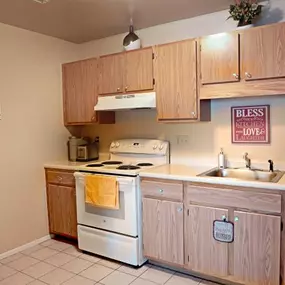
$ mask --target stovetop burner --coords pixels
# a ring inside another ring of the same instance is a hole
[[[116,168],[119,170],[135,170],[140,169],[140,167],[132,165],[122,165]]]
[[[138,163],[137,166],[141,167],[152,166],[154,165],[151,163]]]
[[[104,165],[117,165],[122,164],[122,161],[106,161],[101,163]]]
[[[96,164],[89,164],[85,166],[88,167],[94,167],[94,168],[98,167],[102,167],[105,165],[98,163]]]

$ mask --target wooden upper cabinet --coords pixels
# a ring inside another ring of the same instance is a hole
[[[239,57],[239,35],[236,33],[222,33],[220,34],[212,35],[200,39],[201,72],[201,80],[202,84],[224,83],[229,82],[235,82],[240,80]]]
[[[71,237],[77,238],[77,226],[76,203],[76,195],[75,188],[50,184],[48,184],[47,189],[48,211],[49,215],[49,219],[50,233],[59,234]]]
[[[235,230],[234,251],[234,278],[245,284],[254,284],[279,285],[280,267],[280,251],[281,217],[258,214],[235,211]]]
[[[246,80],[267,79],[280,78],[285,77],[285,26],[284,22],[279,24],[251,29],[244,31],[241,35],[241,56],[243,76]]]
[[[124,92],[123,84],[123,80],[124,74],[123,75],[124,65],[124,56],[123,52],[118,54],[109,55],[101,57],[100,56],[99,63],[99,94],[103,95],[106,94],[111,94],[120,93]]]
[[[153,81],[153,52],[151,46],[150,48],[146,48],[128,52],[125,53],[125,66],[124,89],[125,92],[151,90],[154,88]]]
[[[224,276],[228,276],[228,244],[216,241],[213,237],[213,224],[214,220],[222,220],[224,215],[228,219],[228,210],[224,209],[215,208],[200,206],[188,205],[189,214],[185,223],[185,244],[186,242],[185,252],[189,257],[185,256],[187,268],[196,271],[211,275]]]
[[[96,120],[96,118],[94,115],[94,107],[97,101],[97,59],[90,59],[88,60],[80,61],[72,63],[64,64],[62,68],[63,78],[63,88],[64,110],[64,120],[66,125],[72,124],[89,123]]]
[[[182,120],[197,119],[197,68],[197,44],[195,40],[189,40],[157,46],[155,48],[155,53],[154,74],[156,82],[155,89],[156,89],[157,107],[157,112],[158,120]]]
[[[150,258],[153,258],[157,260],[165,261],[170,263],[184,265],[184,256],[183,249],[184,251],[183,218],[184,213],[183,210],[183,203],[180,203],[168,201],[162,201],[155,199],[143,198],[143,235],[144,255]]]

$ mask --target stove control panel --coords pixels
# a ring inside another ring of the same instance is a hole
[[[169,149],[169,142],[167,141],[160,140],[138,139],[125,139],[123,140],[117,140],[112,142],[110,146],[110,152],[113,153],[128,153],[132,154],[132,153],[136,154],[165,155],[168,153]]]

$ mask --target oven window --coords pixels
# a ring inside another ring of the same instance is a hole
[[[124,220],[125,218],[125,203],[124,192],[120,191],[119,192],[119,202],[120,206],[118,210],[107,209],[94,206],[85,203],[85,211],[86,213],[98,215],[103,217],[107,217],[119,219]]]

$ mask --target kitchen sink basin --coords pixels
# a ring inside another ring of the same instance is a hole
[[[279,171],[270,172],[270,171],[255,169],[240,169],[230,168],[220,169],[216,168],[205,172],[197,176],[212,177],[217,177],[233,179],[241,180],[250,181],[269,182],[276,183],[281,179],[285,172]]]

